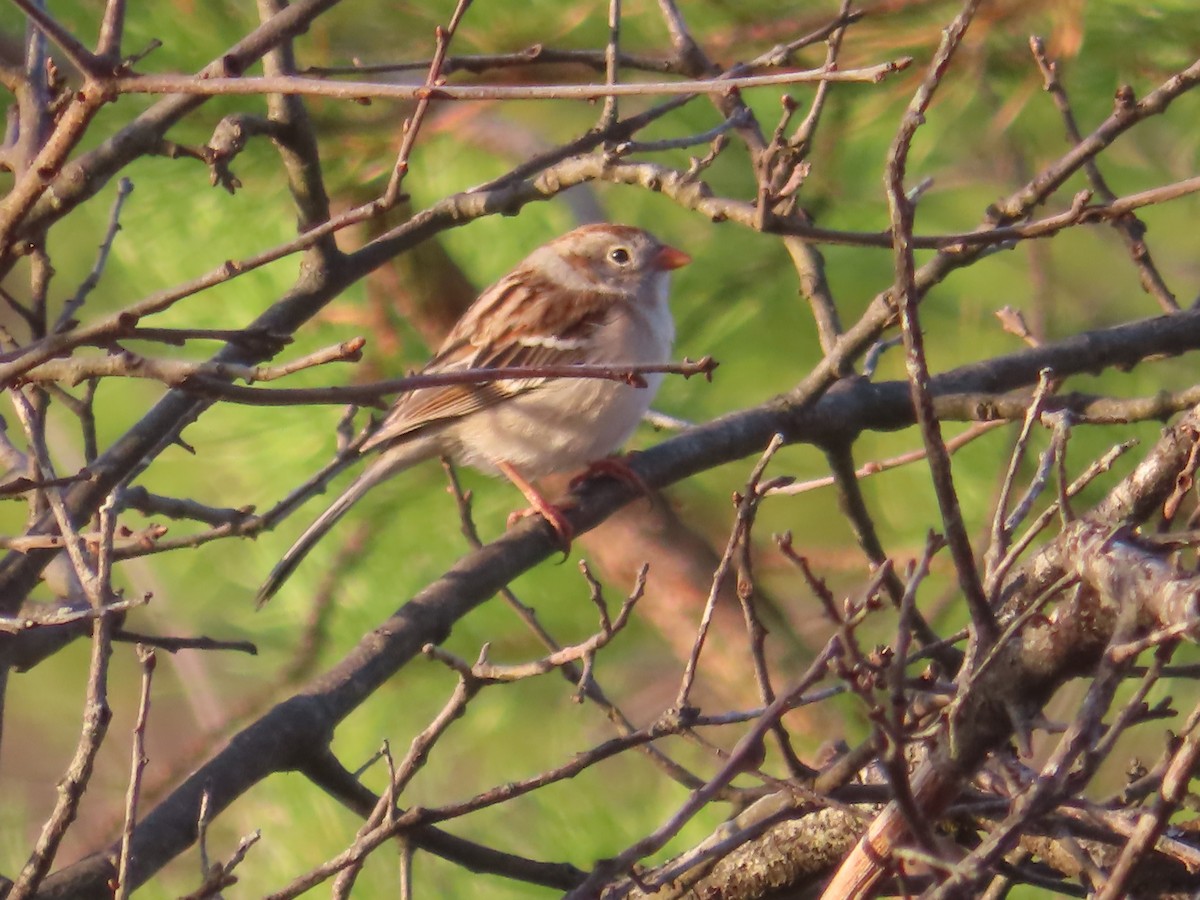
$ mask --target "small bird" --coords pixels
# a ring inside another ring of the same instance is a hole
[[[260,606],[269,600],[317,542],[371,487],[424,460],[441,455],[489,474],[505,474],[569,546],[573,531],[561,511],[545,500],[529,480],[601,462],[624,444],[645,414],[663,377],[648,373],[644,388],[610,380],[538,377],[418,389],[401,395],[375,433],[364,442],[360,452],[380,454],[294,542],[257,593]],[[669,272],[691,262],[689,256],[635,227],[601,224],[580,227],[540,247],[474,301],[421,372],[427,374],[513,366],[660,364],[669,361],[675,328],[668,304]]]

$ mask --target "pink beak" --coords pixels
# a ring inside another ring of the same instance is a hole
[[[653,263],[656,268],[665,271],[673,270],[689,264],[692,260],[690,256],[684,252],[669,246],[663,246],[654,256]]]

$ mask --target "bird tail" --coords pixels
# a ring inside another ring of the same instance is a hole
[[[259,609],[269,601],[317,543],[371,488],[401,471],[439,453],[434,441],[415,440],[390,448],[370,464],[296,540],[273,569],[257,593],[257,605]]]

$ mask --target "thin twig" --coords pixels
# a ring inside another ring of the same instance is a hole
[[[928,457],[924,447],[881,460],[864,463],[855,470],[855,477],[860,480],[917,462]],[[973,423],[962,432],[945,441],[947,450],[951,453],[996,429],[1010,424],[1006,419],[995,420]],[[792,495],[804,493],[834,485],[836,481],[835,476],[824,476],[819,478],[773,486],[769,490],[769,495]]]
[[[13,4],[23,11],[34,26],[59,47],[65,57],[85,75],[94,77],[105,74],[102,62],[63,26],[45,11],[42,5],[32,0],[12,0]]]
[[[1024,515],[1010,517],[1008,512],[1009,502],[1019,468],[1025,457],[1025,452],[1035,424],[1039,422],[1044,405],[1048,397],[1057,387],[1057,382],[1051,378],[1050,370],[1044,370],[1031,400],[1021,429],[1009,458],[1009,466],[1002,482],[994,514],[989,544],[984,556],[985,589],[990,596],[995,589],[996,581],[993,573],[997,565],[1007,551],[1015,525],[1024,519]],[[1032,500],[1032,491],[1025,495]]]
[[[668,82],[604,85],[441,85],[433,86],[359,82],[336,82],[292,76],[284,77],[197,78],[190,76],[164,74],[112,79],[107,85],[118,94],[248,95],[279,94],[315,96],[359,102],[366,99],[418,100],[423,98],[450,101],[569,99],[587,101],[601,100],[605,97],[722,94],[734,90],[828,81],[873,84],[909,67],[911,58],[902,58],[871,66],[837,71],[805,70],[786,73]]]
[[[109,215],[108,229],[102,239],[92,268],[74,295],[65,302],[61,312],[53,328],[53,332],[61,332],[73,326],[75,313],[85,304],[87,297],[98,284],[108,260],[113,243],[120,228],[120,215],[125,202],[133,190],[133,182],[127,178],[121,178],[118,182],[116,194]],[[118,4],[120,0],[113,0]]]
[[[1169,289],[1157,268],[1143,238],[1147,226],[1131,213],[1110,220],[1121,236],[1138,271],[1142,287],[1155,298],[1164,312],[1177,312],[1180,308],[1173,293]],[[1068,139],[1078,146],[1083,140],[1065,90],[1058,76],[1057,65],[1047,57],[1042,39],[1031,35],[1030,48],[1044,80],[1044,89],[1051,97],[1062,116]],[[1117,199],[1103,177],[1096,162],[1093,158],[1085,164],[1084,169],[1094,190],[1104,203],[1112,203]]]
[[[401,188],[409,167],[410,158],[419,132],[434,98],[440,99],[441,68],[449,46],[472,0],[458,0],[449,22],[444,29],[439,26],[435,31],[435,49],[423,89],[416,95],[417,105],[412,115],[404,124],[402,141],[392,173],[381,200],[385,208],[392,208],[401,197]]]
[[[130,849],[135,825],[143,775],[149,761],[145,754],[145,736],[148,719],[151,686],[156,663],[154,650],[138,644],[136,651],[142,670],[141,690],[139,700],[137,717],[134,724],[130,775],[126,798],[124,824],[122,829],[121,848],[118,865],[117,884],[114,893],[114,900],[125,900],[130,894],[129,875]]]
[[[605,85],[613,88],[618,82],[620,46],[621,0],[609,0],[608,15],[608,38],[605,49]],[[619,116],[617,95],[611,93],[605,96],[601,115],[597,128],[601,131],[609,131],[617,121]]]
[[[904,181],[908,151],[950,61],[972,19],[980,0],[969,0],[951,26],[943,32],[943,39],[922,83],[909,105],[889,152],[886,179],[887,195],[892,224],[896,273],[895,292],[906,349],[906,364],[913,401],[926,450],[949,547],[973,624],[984,646],[995,641],[998,627],[982,586],[953,481],[950,459],[933,406],[929,386],[930,376],[924,349],[924,339],[918,311],[919,296],[911,238],[913,231],[914,205],[905,192]]]
[[[495,69],[521,68],[532,66],[570,64],[583,66],[603,73],[607,66],[607,53],[603,50],[566,49],[548,48],[541,44],[534,44],[526,48],[512,53],[447,56],[441,68],[442,74],[447,75],[462,71],[479,74]],[[336,66],[312,66],[304,69],[298,74],[312,76],[370,75],[429,71],[431,64],[428,59],[406,62]],[[619,67],[667,74],[674,70],[673,61],[667,58],[621,53],[618,57]]]
[[[774,435],[752,470],[748,479],[746,492],[736,498],[737,516],[725,549],[713,573],[710,589],[693,644],[684,668],[675,704],[678,710],[688,709],[691,690],[698,670],[699,659],[709,631],[722,586],[732,567],[735,553],[750,519],[756,514],[759,501],[758,485],[771,459],[784,443],[782,436]]]

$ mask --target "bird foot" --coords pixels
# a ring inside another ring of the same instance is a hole
[[[533,484],[526,479],[508,462],[499,462],[498,468],[525,496],[531,505],[529,508],[511,513],[507,521],[507,527],[511,528],[520,520],[536,514],[541,515],[553,530],[564,553],[564,560],[569,553],[575,530],[564,514],[564,506],[557,506],[546,500]]]
[[[564,514],[564,508],[570,508],[549,503],[539,496],[539,501],[533,506],[510,513],[507,520],[507,528],[511,529],[522,520],[539,514],[550,526],[554,531],[565,556],[569,554],[575,533],[574,528]]]
[[[570,480],[569,489],[573,490],[594,475],[607,475],[635,489],[643,496],[652,497],[653,492],[649,485],[631,467],[628,460],[635,454],[630,453],[623,455],[614,455],[589,463],[584,471]]]

